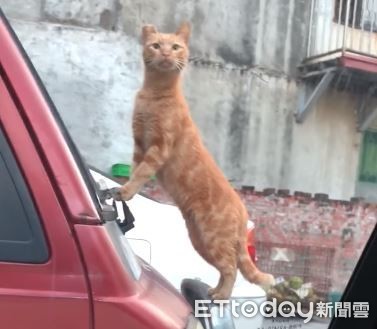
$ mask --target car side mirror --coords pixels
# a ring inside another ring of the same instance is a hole
[[[135,219],[133,215],[125,201],[117,201],[115,196],[119,193],[117,188],[113,188],[111,189],[103,189],[99,190],[99,197],[102,207],[102,217],[106,222],[111,221],[116,221],[123,234],[134,228],[134,223]],[[112,204],[107,203],[107,201],[112,199]]]

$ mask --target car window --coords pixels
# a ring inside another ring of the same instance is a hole
[[[10,262],[39,263],[45,262],[48,258],[48,251],[38,216],[22,176],[9,146],[0,128],[0,261]]]

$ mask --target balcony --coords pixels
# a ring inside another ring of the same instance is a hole
[[[377,119],[377,111],[368,109],[369,101],[376,95],[377,89],[377,0],[311,0],[310,20],[307,41],[307,52],[306,57],[299,67],[299,76],[303,82],[303,86],[300,91],[300,98],[298,110],[296,114],[296,120],[299,124],[304,121],[317,99],[331,86],[354,93],[360,97],[360,106],[357,110],[358,116],[357,130],[364,131]]]
[[[352,54],[370,57],[377,57],[377,0],[312,0],[309,29],[307,55],[307,61],[314,61],[320,59],[325,59],[334,58],[341,55],[346,52]]]

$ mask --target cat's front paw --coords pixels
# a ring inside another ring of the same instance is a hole
[[[215,292],[216,294],[216,289],[214,288],[209,288],[208,291],[208,295],[211,297]]]
[[[113,198],[117,201],[128,201],[133,198],[133,197],[136,193],[131,187],[129,184],[127,184],[119,188],[116,188],[112,190]]]
[[[133,197],[136,193],[136,191],[131,187],[133,186],[129,184],[125,184],[127,185],[122,186],[120,190],[120,193],[122,200],[127,201],[128,201],[133,198]]]
[[[225,291],[226,290],[210,288],[208,292],[209,296],[210,296],[211,300],[215,301],[216,300],[229,300],[230,296],[229,292]]]
[[[110,191],[111,197],[116,201],[122,201],[121,192],[120,194],[121,188],[117,187],[114,188],[111,188]]]

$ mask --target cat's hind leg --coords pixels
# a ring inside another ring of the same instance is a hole
[[[220,277],[218,285],[215,288],[209,289],[208,293],[212,300],[227,300],[230,298],[236,278],[237,273],[237,269],[235,265],[231,264],[227,264],[221,265],[217,264],[216,268],[217,267],[220,272]]]
[[[206,220],[196,220],[192,213],[186,213],[185,217],[190,239],[194,248],[204,260],[217,269],[220,273],[220,277],[217,286],[208,290],[209,296],[214,300],[218,300],[229,299],[236,279],[237,271],[237,257],[238,243],[229,237],[235,235],[231,226],[227,229],[226,234],[219,230],[219,226],[216,219],[211,223],[211,218],[207,218]]]
[[[208,248],[208,252],[211,254],[210,259],[210,264],[216,268],[220,272],[220,276],[219,281],[216,287],[208,291],[210,297],[214,300],[226,300],[230,298],[236,278],[237,274],[237,258],[235,244],[229,243],[229,241],[224,241],[220,240],[214,240]]]
[[[220,276],[217,286],[213,288],[209,288],[208,291],[209,296],[211,296],[216,293],[223,284],[224,278],[220,273]]]

